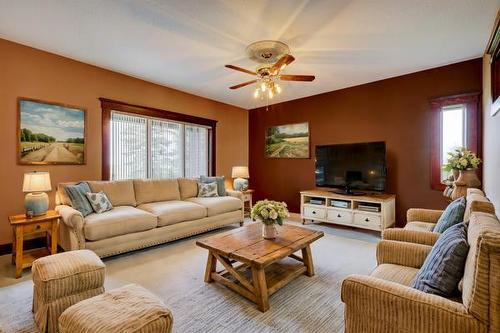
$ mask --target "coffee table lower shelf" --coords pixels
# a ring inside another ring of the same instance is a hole
[[[265,313],[269,308],[269,297],[294,279],[303,274],[310,276],[314,276],[314,270],[309,246],[302,249],[302,257],[292,254],[285,258],[275,262],[264,268],[254,267],[244,263],[233,266],[237,261],[226,258],[219,254],[210,251],[209,253],[205,275],[205,282],[217,282],[223,285],[251,301],[257,304],[259,310]],[[225,269],[221,271],[215,271],[217,261],[221,263]]]

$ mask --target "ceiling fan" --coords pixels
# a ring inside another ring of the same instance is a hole
[[[246,50],[249,58],[262,64],[254,71],[232,65],[225,65],[225,67],[237,71],[256,76],[253,80],[238,84],[230,87],[230,89],[238,89],[256,83],[257,85],[254,95],[255,98],[262,98],[266,97],[271,98],[277,93],[282,92],[278,82],[280,81],[299,81],[310,82],[315,79],[315,75],[301,75],[281,74],[281,71],[287,66],[292,63],[295,59],[290,53],[289,47],[284,43],[277,41],[259,41],[249,45]]]

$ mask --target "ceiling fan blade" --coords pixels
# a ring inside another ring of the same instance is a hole
[[[253,80],[246,82],[233,86],[230,87],[230,89],[238,89],[240,88],[251,84],[257,82],[257,80]]]
[[[286,81],[305,81],[309,82],[314,80],[316,76],[312,75],[280,75],[280,79]]]
[[[225,65],[225,67],[231,69],[242,72],[252,75],[257,75],[257,73],[240,67],[232,65]]]
[[[286,66],[293,62],[295,59],[292,55],[288,54],[287,54],[283,56],[272,66],[272,70],[274,71],[278,71],[281,70],[283,66]]]

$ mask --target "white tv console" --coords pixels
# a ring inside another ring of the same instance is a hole
[[[348,226],[378,231],[382,231],[387,228],[392,227],[395,223],[395,195],[390,194],[372,193],[367,193],[361,196],[355,196],[345,195],[323,190],[311,190],[307,191],[301,191],[301,217],[304,225],[306,220],[317,221]],[[369,211],[363,210],[363,205],[372,207],[373,211]],[[335,207],[331,205],[335,202],[346,207]],[[310,202],[315,200],[320,202],[316,203]]]

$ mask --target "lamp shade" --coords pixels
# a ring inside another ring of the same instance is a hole
[[[234,166],[232,169],[232,178],[249,178],[249,172],[248,167],[244,166]]]
[[[37,172],[33,172],[25,173],[24,177],[23,186],[23,192],[47,192],[52,190],[51,185],[50,176],[48,172]]]

